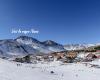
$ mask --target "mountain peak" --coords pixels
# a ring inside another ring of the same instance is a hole
[[[32,37],[26,36],[20,36],[15,39],[18,39],[27,40],[34,39]]]
[[[61,45],[51,40],[47,40],[43,42],[43,44],[51,46],[56,45]]]
[[[19,42],[24,42],[29,43],[29,44],[33,42],[37,43],[41,43],[36,39],[28,36],[20,36],[15,39],[15,40]]]

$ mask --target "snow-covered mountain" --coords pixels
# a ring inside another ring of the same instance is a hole
[[[24,43],[24,45],[28,45],[42,53],[46,53],[55,52],[64,51],[65,50],[63,46],[63,45],[57,43],[53,41],[49,40],[42,42],[38,41],[38,40],[31,37],[25,36],[21,36],[17,38],[16,41],[23,45]]]
[[[16,39],[15,40],[19,43],[24,46],[26,45],[29,46],[26,48],[25,46],[26,49],[30,51],[29,48],[28,47],[29,47],[33,49],[37,50],[37,52],[46,53],[52,52],[48,50],[47,47],[44,46],[41,42],[34,38],[26,36],[21,36]]]
[[[5,56],[18,55],[22,55],[27,54],[27,52],[22,45],[15,41],[11,39],[9,40],[1,40],[0,43],[0,56]]]
[[[67,50],[76,50],[85,49],[90,47],[99,46],[100,44],[98,43],[96,44],[70,44],[64,45],[64,48]]]
[[[41,43],[43,44],[51,51],[57,52],[61,51],[65,51],[64,47],[63,46],[63,45],[57,43],[51,40],[48,40]]]
[[[17,55],[21,56],[19,55],[35,54],[38,54],[45,53],[43,54],[47,53],[45,54],[53,52],[64,51],[65,49],[64,50],[63,45],[61,45],[53,41],[49,40],[42,42],[41,42],[34,38],[26,36],[19,36],[21,37],[16,37],[18,38],[14,39],[0,40],[0,54],[1,58],[3,56],[11,57],[12,56],[19,56]]]
[[[15,39],[12,39],[0,40],[0,57],[5,56],[9,57],[14,56],[18,56],[30,54],[47,54],[53,52],[57,52],[69,50],[76,50],[88,48],[88,47],[100,45],[99,43],[97,44],[76,44],[62,45],[51,40],[47,40],[43,42],[40,41],[34,38],[26,36],[20,36]]]

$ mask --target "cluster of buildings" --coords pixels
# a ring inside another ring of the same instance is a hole
[[[58,61],[58,60],[64,62],[72,62],[72,60],[74,60],[77,56],[77,52],[71,52],[63,51],[61,52],[56,52],[48,54],[32,55],[28,55],[24,57],[20,58],[16,58],[15,61],[19,62],[23,62],[22,63],[24,62],[31,63],[41,62],[45,62]]]
[[[100,50],[99,50],[95,52],[85,52],[81,51],[83,52],[75,51],[68,51],[56,52],[48,54],[44,54],[34,55],[28,55],[24,57],[20,58],[16,58],[15,61],[20,62],[34,63],[41,62],[47,62],[56,61],[60,61],[64,63],[80,62],[85,61],[91,61],[95,59],[99,59],[100,57]],[[78,56],[81,55],[83,56]]]

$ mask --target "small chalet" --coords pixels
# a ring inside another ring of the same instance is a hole
[[[73,58],[77,57],[77,52],[68,52],[66,55],[67,58]]]
[[[86,59],[91,60],[98,58],[97,57],[95,54],[91,53],[90,53],[86,56]]]

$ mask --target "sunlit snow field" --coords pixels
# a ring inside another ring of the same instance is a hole
[[[55,61],[55,62],[48,63],[44,63],[32,64],[18,63],[14,62],[1,59],[0,60],[0,80],[100,80],[100,69],[98,68],[92,67],[88,64],[100,64],[100,62],[99,61],[95,61],[90,63],[84,64],[86,63],[73,63],[63,64],[59,62]],[[52,70],[55,73],[51,73]]]

